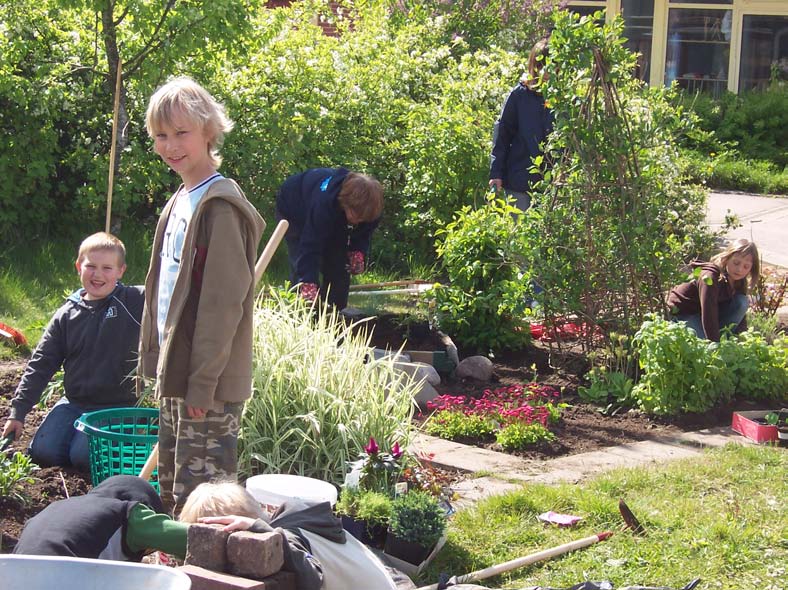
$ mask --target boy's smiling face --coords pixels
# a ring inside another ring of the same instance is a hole
[[[161,126],[154,135],[154,150],[173,170],[179,174],[187,190],[195,186],[217,171],[209,155],[209,139],[200,125],[179,110],[174,110],[170,122],[162,122]]]
[[[94,250],[84,254],[81,260],[76,262],[76,266],[84,292],[83,297],[87,300],[97,300],[105,298],[110,295],[118,282],[122,277],[126,268],[126,264],[120,264],[118,253],[112,250]]]

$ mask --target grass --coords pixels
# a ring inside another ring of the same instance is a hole
[[[788,454],[779,448],[731,446],[705,452],[702,457],[659,466],[611,471],[582,486],[564,485],[558,486],[530,485],[517,492],[488,499],[453,516],[447,544],[422,578],[432,584],[440,572],[460,575],[607,530],[615,531],[611,539],[584,549],[477,583],[491,587],[518,588],[533,586],[567,587],[585,580],[609,580],[615,589],[632,585],[681,587],[698,576],[704,581],[698,588],[777,590],[784,587],[788,557],[788,511],[784,508],[788,491]],[[571,528],[547,528],[536,519],[537,515],[550,510],[584,517],[578,526]],[[648,531],[644,537],[623,530],[617,503],[622,497]]]

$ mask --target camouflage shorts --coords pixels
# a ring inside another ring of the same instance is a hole
[[[158,475],[161,496],[166,509],[177,516],[190,492],[201,483],[213,481],[237,481],[237,440],[243,403],[225,403],[222,411],[208,410],[204,419],[192,419],[188,415],[183,398],[160,398],[160,409]]]

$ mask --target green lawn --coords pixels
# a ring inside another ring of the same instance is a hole
[[[725,448],[707,451],[701,458],[646,468],[614,470],[581,486],[566,485],[558,486],[530,485],[518,492],[489,499],[456,514],[451,521],[449,540],[421,581],[434,584],[440,571],[460,575],[607,530],[615,532],[610,539],[581,550],[478,583],[491,587],[520,588],[539,585],[562,588],[587,580],[612,582],[614,589],[632,585],[681,587],[698,576],[703,580],[698,589],[740,590],[744,589],[775,590],[786,588],[788,555],[788,455],[784,449],[730,445]],[[580,524],[571,528],[549,528],[537,520],[537,515],[550,510],[584,517]],[[622,529],[623,521],[618,510],[618,500],[623,498],[648,531],[644,537]]]

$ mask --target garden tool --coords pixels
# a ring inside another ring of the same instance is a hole
[[[254,276],[255,285],[260,281],[275,252],[285,235],[289,226],[289,222],[283,219],[278,223],[259,258],[256,262]],[[138,476],[148,481],[158,461],[158,443],[156,443]]]
[[[645,530],[641,523],[635,516],[623,499],[620,499],[619,504],[619,509],[627,528],[630,528],[635,534],[645,535]]]
[[[520,590],[614,590],[614,586],[608,581],[595,582],[587,581],[563,589],[539,586],[524,588]],[[671,588],[662,586],[658,587],[638,586],[627,586],[617,590],[676,590]],[[693,590],[701,581],[699,578],[692,581],[678,590]]]
[[[445,581],[435,584],[418,588],[417,590],[439,590],[453,586],[488,578],[518,568],[555,557],[571,551],[584,548],[608,538],[614,533],[606,531],[567,543],[483,569],[459,576],[454,576]]]

